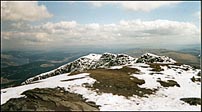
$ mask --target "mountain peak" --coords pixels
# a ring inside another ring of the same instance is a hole
[[[158,57],[160,56],[150,53],[146,53],[141,56],[149,56]]]
[[[177,62],[169,57],[165,56],[160,56],[150,53],[146,53],[144,54],[139,58],[138,58],[137,62],[140,63],[158,63],[169,64],[173,64]]]
[[[94,60],[99,60],[102,55],[100,54],[91,53],[87,55],[80,58],[86,58]]]
[[[172,64],[177,62],[168,57],[164,56],[159,56],[151,53],[147,53],[143,55],[139,58],[135,58],[130,56],[126,54],[115,54],[106,52],[102,54],[99,54],[91,53],[85,56],[83,56],[72,62],[66,64],[60,67],[49,72],[43,73],[36,76],[28,79],[24,82],[21,84],[26,84],[30,83],[34,81],[44,79],[53,76],[65,73],[73,72],[77,71],[81,72],[85,70],[91,69],[102,68],[108,68],[113,66],[128,65],[132,65],[136,63],[161,63]]]

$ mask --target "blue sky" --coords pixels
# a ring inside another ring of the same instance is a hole
[[[195,44],[200,44],[201,36],[201,29],[200,25],[201,20],[200,15],[201,14],[200,7],[200,1],[189,2],[175,1],[153,1],[147,2],[145,1],[111,2],[55,2],[39,1],[41,2],[2,2],[1,8],[2,12],[1,18],[2,24],[2,49],[52,49],[80,47],[86,46],[95,47],[132,47],[155,46],[164,48],[170,46],[188,45]]]
[[[93,23],[107,24],[112,23],[116,23],[120,21],[121,20],[129,20],[133,19],[150,20],[163,19],[180,21],[187,22],[193,22],[198,25],[200,21],[193,15],[198,11],[200,11],[200,2],[198,1],[193,2],[187,1],[189,2],[184,2],[170,6],[160,7],[149,12],[141,12],[127,11],[122,8],[116,6],[112,4],[109,4],[102,7],[98,7],[98,8],[94,7],[87,2],[58,2],[39,2],[39,4],[41,4],[45,5],[50,12],[53,13],[54,17],[50,19],[49,20],[53,22],[65,21],[69,21],[74,20],[82,24]]]

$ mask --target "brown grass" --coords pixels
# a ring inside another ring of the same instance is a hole
[[[149,64],[152,69],[151,71],[154,71],[159,72],[164,70],[162,69],[161,68],[160,66],[167,66],[168,68],[172,68],[168,65],[173,65],[180,66],[184,64],[180,63],[168,64],[156,63],[148,63],[147,62],[148,66]]]
[[[152,69],[151,71],[155,71],[158,72],[163,71],[163,68],[162,70],[160,66],[163,64],[149,63],[151,64],[149,64]]]
[[[99,69],[89,70],[86,72],[90,73],[90,77],[91,77],[97,80],[93,85],[92,87],[88,86],[96,91],[98,88],[98,92],[111,93],[128,97],[128,96],[137,95],[142,97],[146,95],[144,94],[151,94],[155,91],[153,90],[144,88],[140,88],[138,85],[144,84],[146,82],[143,80],[139,79],[135,77],[130,76],[130,74],[134,73],[138,73],[139,71],[138,69],[126,67],[121,68],[123,69]]]
[[[169,80],[165,81],[157,80],[157,82],[158,82],[164,87],[171,87],[175,86],[180,87],[180,86],[177,82],[173,80]]]
[[[201,105],[201,98],[182,98],[179,100],[181,100],[191,105]]]

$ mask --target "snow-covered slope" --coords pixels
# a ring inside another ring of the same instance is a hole
[[[125,54],[119,54],[105,53],[103,54],[90,54],[86,56],[84,56],[74,61],[64,65],[58,68],[48,72],[40,74],[34,77],[28,79],[24,82],[21,84],[28,84],[33,82],[34,81],[43,79],[57,75],[61,74],[66,73],[77,71],[83,71],[89,69],[104,68],[108,68],[112,66],[124,65],[131,64],[135,63],[137,59],[132,57]]]
[[[139,58],[134,58],[125,54],[114,54],[110,53],[98,54],[93,54],[93,53],[86,56],[84,56],[74,61],[64,65],[58,68],[48,72],[40,74],[34,77],[28,79],[24,82],[21,84],[28,84],[33,82],[34,81],[44,79],[53,76],[61,74],[66,73],[77,71],[82,71],[90,69],[103,68],[108,68],[112,66],[127,65],[131,65],[135,63],[156,63],[171,64],[176,63],[176,61],[168,57],[164,56],[159,56],[149,53],[147,53],[143,55]]]
[[[13,98],[26,97],[20,94],[27,90],[38,88],[47,88],[64,87],[66,91],[79,94],[89,101],[95,102],[95,104],[101,106],[98,108],[102,111],[111,110],[146,110],[144,111],[153,110],[179,110],[183,111],[192,110],[190,111],[197,110],[201,110],[201,105],[190,105],[180,100],[182,98],[187,98],[192,97],[201,98],[201,82],[193,81],[192,82],[192,78],[195,77],[195,79],[200,78],[199,74],[200,70],[199,69],[195,69],[188,65],[160,65],[162,71],[152,71],[152,68],[150,64],[140,63],[134,63],[126,65],[112,66],[107,69],[120,69],[125,66],[129,66],[131,68],[135,68],[141,71],[140,72],[131,74],[132,77],[136,77],[145,81],[145,83],[137,86],[144,88],[155,89],[157,90],[154,94],[146,95],[148,97],[142,97],[135,95],[131,96],[127,98],[121,95],[115,95],[111,93],[107,93],[103,92],[100,93],[95,90],[89,88],[85,86],[87,84],[91,86],[98,81],[91,77],[89,72],[80,73],[73,75],[66,73],[59,75],[36,81],[33,81],[33,83],[16,87],[8,88],[1,90],[1,105],[5,103],[10,99]],[[93,61],[101,59],[102,55],[95,55],[91,54],[90,56],[86,56],[79,59],[80,61],[93,63]],[[175,80],[180,86],[164,87],[158,82],[159,80],[164,81],[171,80]],[[117,58],[117,55],[111,55],[110,59],[114,59]],[[109,57],[108,54],[105,54],[106,57]],[[105,64],[100,63],[101,66]],[[104,57],[103,55],[103,59],[107,59]]]

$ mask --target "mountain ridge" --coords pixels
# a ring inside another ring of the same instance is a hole
[[[112,110],[116,111],[119,110],[166,110],[200,110],[201,101],[201,94],[200,90],[201,86],[201,70],[188,65],[178,63],[167,57],[150,54],[147,53],[138,58],[134,58],[123,54],[117,54],[105,53],[101,55],[91,54],[83,56],[72,62],[64,65],[54,70],[39,75],[35,77],[30,78],[26,84],[19,86],[9,88],[1,89],[1,104],[4,110],[32,110],[37,109],[42,110],[46,108],[47,110],[55,110],[59,108],[63,105],[68,108],[63,108],[64,110],[73,109],[71,105],[73,104],[63,100],[63,92],[66,91],[76,95],[81,95],[80,99],[86,99],[78,102],[86,104],[88,102],[93,102],[93,107],[101,111]],[[54,95],[58,91],[50,88],[57,88],[58,86],[65,89],[58,93],[56,100]],[[52,103],[61,103],[52,108]],[[51,91],[52,95],[46,94],[46,90]],[[30,102],[28,105],[24,106],[22,102]],[[46,107],[44,108],[37,108],[42,105]],[[43,103],[50,100],[52,101],[48,103]],[[22,94],[27,92],[30,94]],[[170,59],[170,62],[165,60]],[[140,58],[139,62],[136,61]],[[38,91],[42,91],[39,94]],[[68,100],[70,98],[66,96]],[[12,104],[12,107],[8,106]],[[67,103],[70,105],[65,105]]]
[[[44,79],[53,76],[58,75],[63,73],[67,73],[77,71],[82,71],[90,69],[103,68],[108,68],[112,66],[125,65],[137,63],[157,63],[168,64],[172,64],[176,63],[176,61],[166,56],[160,56],[150,53],[146,53],[142,55],[142,56],[138,58],[134,58],[126,54],[115,54],[107,52],[100,54],[91,53],[85,56],[83,56],[77,59],[76,60],[61,66],[55,69],[45,73],[40,74],[36,76],[30,78],[23,82],[22,85],[27,84],[28,84],[34,81]]]

